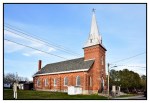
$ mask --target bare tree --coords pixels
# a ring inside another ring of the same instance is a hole
[[[17,73],[15,76],[15,73],[6,73],[8,74],[4,74],[4,82],[14,83],[12,82],[17,81],[28,81],[30,80],[26,77],[22,77],[17,75]]]
[[[7,73],[9,74],[5,74],[4,77],[4,82],[10,82],[10,83],[15,81],[16,79],[16,78],[15,74],[11,73]]]

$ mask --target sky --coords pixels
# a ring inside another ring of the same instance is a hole
[[[4,38],[8,40],[14,41],[25,45],[33,47],[48,53],[48,54],[29,48],[15,44],[11,42],[4,40],[4,73],[16,73],[20,76],[27,77],[31,80],[33,75],[38,71],[38,60],[42,60],[42,67],[47,64],[67,60],[82,57],[84,56],[83,47],[88,38],[90,30],[92,15],[92,9],[95,8],[96,10],[96,16],[97,22],[99,29],[100,34],[102,37],[103,44],[107,50],[106,55],[106,72],[107,70],[107,63],[111,63],[110,69],[121,70],[127,68],[142,75],[142,74],[146,74],[146,68],[141,68],[146,66],[146,8],[145,4],[4,4]],[[49,43],[51,46],[47,45],[43,42],[37,40],[37,39],[29,37],[20,32],[16,31],[17,30],[21,31],[31,36],[33,36]],[[66,48],[72,53],[67,53],[60,50],[60,46],[62,48]],[[49,54],[53,54],[64,58],[60,58],[55,56]],[[133,56],[137,56],[130,59],[125,59]],[[114,65],[117,65],[117,67],[113,68]],[[59,44],[59,48],[55,47]],[[16,29],[15,31],[10,28]],[[18,36],[22,34],[24,36]],[[120,60],[124,61],[116,62]]]

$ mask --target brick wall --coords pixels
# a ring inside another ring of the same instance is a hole
[[[66,90],[67,92],[67,86],[64,86],[64,78],[67,77],[68,77],[68,86],[76,86],[76,77],[79,76],[80,76],[81,81],[81,85],[80,86],[83,90],[85,93],[89,93],[89,91],[93,91],[93,93],[97,93],[100,88],[101,90],[101,84],[102,80],[101,79],[103,76],[105,85],[106,87],[106,79],[105,62],[105,49],[99,45],[94,45],[96,46],[87,47],[89,48],[84,48],[84,60],[95,59],[94,63],[90,69],[86,72],[78,72],[70,73],[56,74],[36,76],[34,78],[34,86],[35,90],[49,90],[53,91],[54,90],[58,91],[62,91]],[[38,87],[37,82],[37,81],[40,77],[41,84]],[[58,79],[57,80],[57,84],[58,85],[54,86],[54,78]],[[48,79],[48,85],[45,86],[45,82],[44,84],[45,79]],[[90,76],[92,79],[92,84],[90,87]],[[102,62],[102,57],[103,59],[103,65]]]
[[[80,76],[80,81],[81,85],[79,86],[84,90],[88,88],[85,86],[89,85],[85,83],[87,83],[86,79],[87,80],[86,76],[87,72],[77,72],[75,73],[69,73],[59,74],[47,75],[35,76],[34,79],[34,88],[37,90],[42,90],[40,89],[45,90],[53,90],[62,91],[67,90],[67,86],[64,86],[64,78],[67,77],[68,79],[68,86],[76,86],[76,77],[79,76]],[[54,78],[57,79],[57,84],[55,87],[54,84]],[[48,84],[46,87],[45,84],[44,80],[47,79],[48,79]],[[40,79],[41,83],[38,87],[37,83],[37,80]]]
[[[84,60],[95,59],[95,61],[92,67],[88,73],[92,78],[93,82],[93,85],[91,89],[94,91],[99,91],[97,90],[101,89],[101,84],[102,80],[101,79],[103,76],[105,85],[106,87],[106,78],[105,63],[105,49],[99,45],[94,45],[96,46],[92,46],[90,47],[84,48]],[[102,57],[103,59],[103,65],[102,62]]]

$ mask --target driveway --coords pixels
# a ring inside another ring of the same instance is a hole
[[[136,96],[126,97],[122,97],[118,98],[120,97],[116,98],[111,98],[114,99],[132,99],[136,100],[134,99],[141,100],[146,100],[146,96],[145,98],[144,95],[140,95]]]

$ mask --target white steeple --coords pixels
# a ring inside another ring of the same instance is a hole
[[[95,9],[93,9],[93,13],[92,18],[91,28],[88,40],[84,46],[84,48],[87,47],[92,46],[97,44],[101,44],[102,46],[102,38],[99,33],[97,22],[96,23]]]

